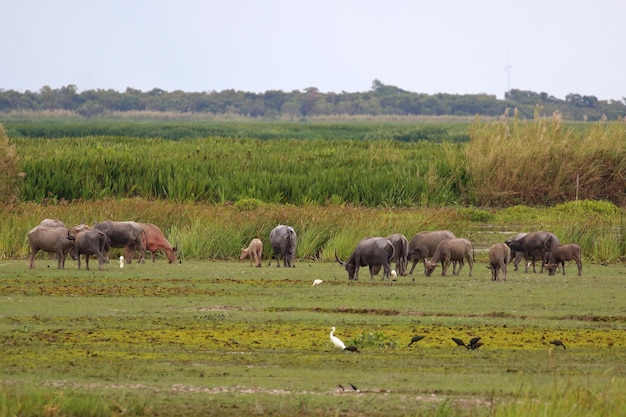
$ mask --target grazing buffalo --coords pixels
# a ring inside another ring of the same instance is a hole
[[[368,237],[361,240],[347,261],[345,262],[340,259],[335,250],[335,256],[337,261],[340,265],[344,266],[348,273],[349,280],[358,280],[359,267],[369,266],[371,280],[373,280],[374,275],[377,274],[381,267],[383,268],[383,279],[389,280],[391,268],[390,263],[394,257],[395,251],[393,244],[387,238],[379,237]]]
[[[30,269],[34,268],[35,264],[34,260],[37,253],[41,251],[55,254],[58,264],[58,269],[64,269],[66,255],[70,252],[74,245],[72,241],[70,241],[66,238],[68,231],[65,227],[51,227],[39,225],[28,232],[28,237],[30,248]]]
[[[578,269],[578,275],[581,276],[582,274],[581,249],[579,245],[571,243],[569,244],[564,244],[551,249],[549,262],[545,266],[548,271],[550,276],[554,275],[559,264],[561,264],[563,272],[565,276],[565,261],[570,261],[574,260],[576,262]]]
[[[426,231],[420,232],[413,236],[409,243],[407,262],[412,259],[413,263],[412,267],[409,273],[411,276],[418,261],[423,260],[424,267],[426,271],[426,267],[427,258],[432,257],[440,242],[447,239],[457,238],[450,230],[441,230],[439,231]]]
[[[68,230],[67,239],[74,242],[74,246],[71,252],[73,257],[78,260],[78,269],[82,268],[81,267],[80,255],[85,255],[86,270],[89,270],[89,257],[94,256],[98,258],[99,270],[102,270],[105,262],[104,254],[108,247],[108,238],[105,233],[97,229],[89,227],[85,225],[81,225]]]
[[[93,227],[103,232],[108,236],[108,240],[110,247],[119,248],[124,248],[129,245],[133,245],[135,248],[139,248],[141,254],[139,259],[142,260],[145,255],[143,240],[145,233],[142,228],[137,222],[129,221],[116,222],[116,221],[107,220],[97,224]],[[108,259],[108,247],[104,256]],[[129,259],[127,263],[131,264],[131,259]]]
[[[40,224],[40,226],[53,227],[57,227],[66,228],[66,225],[61,221],[57,219],[44,219]]]
[[[152,261],[156,262],[156,252],[160,250],[164,252],[167,258],[169,263],[174,263],[177,259],[177,247],[172,246],[168,240],[167,240],[158,226],[150,223],[136,223],[143,229],[142,240],[143,247],[152,254]],[[129,263],[131,263],[136,247],[135,243],[130,243],[125,246],[125,256]],[[144,259],[140,258],[140,262]]]
[[[431,260],[426,263],[426,276],[431,276],[433,271],[437,266],[440,261],[442,265],[442,276],[446,276],[448,268],[451,262],[458,261],[459,263],[459,268],[455,271],[453,266],[453,275],[458,276],[464,265],[464,259],[467,259],[470,269],[469,276],[472,276],[472,271],[474,263],[474,252],[472,243],[469,240],[460,238],[454,238],[441,241],[436,250]]]
[[[496,243],[489,248],[488,257],[489,255],[489,263],[487,268],[491,269],[492,273],[492,281],[497,281],[499,278],[499,273],[501,269],[503,276],[503,280],[506,281],[508,264],[509,264],[511,257],[511,250],[509,246],[505,243]]]
[[[407,275],[406,271],[407,267],[408,250],[409,250],[407,238],[401,234],[392,234],[386,238],[391,242],[394,247],[395,251],[394,260],[396,267],[397,273],[402,276]]]
[[[511,249],[511,258],[513,262],[514,266],[514,271],[518,271],[518,265],[523,257],[526,264],[528,261],[528,259],[524,259],[524,252],[519,250],[515,250]],[[511,247],[511,243],[518,241],[529,233],[518,233],[516,236],[508,239],[504,242],[507,246]]]
[[[536,260],[541,260],[541,268],[540,272],[543,272],[544,266],[546,259],[546,254],[556,247],[560,245],[560,241],[554,234],[544,231],[530,232],[525,236],[518,240],[514,240],[510,242],[506,242],[512,251],[521,251],[524,253],[524,257],[531,260],[533,264],[533,272],[536,272],[535,265]],[[528,262],[526,264],[525,272],[528,273]]]
[[[280,267],[280,258],[282,255],[284,266],[287,267],[295,267],[294,260],[297,244],[297,236],[293,227],[285,225],[279,225],[270,232],[270,243],[273,249],[273,253],[268,265],[269,267],[271,264],[271,260],[276,258],[277,262],[277,267]]]
[[[261,267],[261,263],[263,248],[263,244],[261,240],[257,238],[253,238],[247,248],[241,248],[241,255],[240,259],[243,260],[248,256],[250,261],[250,266],[253,266],[253,260],[257,267]]]

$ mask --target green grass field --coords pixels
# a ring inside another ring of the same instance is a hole
[[[347,273],[336,263],[298,261],[295,269],[269,267],[251,268],[247,261],[130,264],[121,270],[114,261],[102,271],[79,271],[71,261],[63,272],[47,256],[37,260],[36,268],[29,271],[27,260],[0,261],[0,356],[2,384],[0,391],[0,416],[131,415],[312,415],[375,416],[402,415],[480,416],[565,415],[618,415],[626,404],[626,315],[624,266],[584,265],[583,277],[575,275],[575,265],[567,265],[566,276],[511,272],[507,282],[490,282],[490,273],[480,261],[469,278],[467,265],[459,277],[424,277],[419,266],[412,277],[399,277],[396,282],[371,281],[364,270],[360,282],[347,282]],[[344,352],[331,345],[328,337],[332,325],[343,342],[358,345],[362,353]],[[474,351],[456,346],[450,337],[468,338],[480,336],[485,345]],[[409,348],[406,344],[418,333],[426,337]],[[549,344],[554,338],[564,341],[567,350]],[[313,279],[324,279],[320,286],[311,287]],[[349,382],[360,388],[353,392]]]

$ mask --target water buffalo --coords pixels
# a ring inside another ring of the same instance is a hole
[[[249,256],[250,266],[254,265],[253,264],[253,260],[256,264],[256,267],[261,267],[261,263],[263,248],[263,244],[261,240],[257,238],[253,238],[247,248],[241,248],[241,255],[240,259],[242,260]]]
[[[80,225],[69,230],[68,229],[67,239],[74,242],[74,246],[71,252],[73,256],[78,262],[78,269],[82,268],[81,267],[80,255],[85,255],[86,270],[89,270],[89,256],[96,256],[98,259],[99,269],[102,270],[105,262],[104,254],[108,246],[108,238],[106,234],[100,230],[83,225]]]
[[[268,265],[270,267],[272,259],[276,258],[277,262],[277,267],[280,267],[280,256],[282,256],[284,265],[286,267],[295,267],[294,259],[297,243],[297,236],[293,227],[285,225],[279,225],[270,232],[270,243],[273,249],[273,253]]]
[[[431,276],[433,271],[437,266],[440,261],[442,265],[442,276],[446,276],[448,268],[451,262],[458,261],[459,263],[459,268],[455,271],[453,266],[453,275],[458,276],[464,265],[464,259],[467,259],[470,269],[469,276],[472,276],[472,271],[474,263],[474,252],[472,243],[469,240],[460,238],[454,238],[441,241],[430,261],[426,262],[426,276]]]
[[[408,240],[404,235],[400,234],[393,234],[387,237],[394,247],[395,251],[394,260],[396,267],[397,273],[402,276],[407,275],[406,271],[408,254]]]
[[[30,248],[30,269],[34,268],[35,264],[34,260],[37,253],[41,251],[55,254],[58,264],[58,269],[64,269],[66,255],[70,252],[74,244],[66,238],[68,231],[65,227],[51,227],[39,225],[28,232],[28,237]]]
[[[503,276],[503,280],[506,281],[507,271],[508,265],[510,261],[511,257],[511,250],[509,246],[505,243],[496,243],[489,248],[488,257],[489,255],[489,263],[487,268],[491,269],[492,273],[492,281],[497,281],[499,278],[499,273],[501,269]]]
[[[162,250],[165,254],[169,263],[174,263],[177,259],[177,247],[172,246],[168,240],[167,240],[158,226],[150,223],[136,223],[143,229],[142,240],[143,247],[152,254],[152,261],[156,262],[156,252]],[[136,248],[135,243],[130,243],[125,246],[125,256],[129,263],[131,262]]]
[[[413,236],[409,243],[409,246],[407,258],[407,262],[412,259],[413,263],[412,267],[409,273],[411,276],[418,261],[423,260],[424,267],[426,271],[427,258],[433,256],[436,249],[440,242],[447,239],[457,238],[450,230],[440,230],[438,231],[426,231],[420,232]]]
[[[514,240],[510,242],[506,242],[512,251],[521,251],[524,253],[524,257],[531,260],[533,264],[533,272],[536,272],[535,266],[535,262],[537,259],[541,261],[541,268],[540,272],[543,272],[546,259],[546,254],[556,247],[560,245],[560,241],[554,234],[544,231],[530,232],[525,236],[518,240]],[[528,273],[528,262],[526,264],[525,272]]]
[[[513,261],[514,267],[514,271],[518,271],[518,265],[523,257],[526,264],[528,261],[528,259],[524,258],[524,251],[516,250],[511,250],[511,258]],[[510,248],[511,243],[515,241],[519,241],[529,233],[518,233],[515,237],[511,237],[504,242]]]
[[[344,266],[348,273],[349,280],[358,280],[359,267],[369,266],[371,280],[376,275],[382,266],[384,272],[383,279],[389,279],[391,269],[390,263],[394,257],[395,251],[393,244],[387,238],[379,237],[368,237],[361,240],[347,261],[345,262],[340,259],[335,250],[335,258],[340,265]]]
[[[44,219],[40,224],[41,226],[52,227],[57,227],[66,228],[66,225],[61,221],[57,219]]]
[[[128,245],[132,245],[136,248],[140,248],[140,261],[144,258],[145,254],[143,240],[145,233],[139,224],[133,221],[125,221],[119,222],[108,220],[97,224],[93,227],[103,232],[107,235],[110,247],[119,248],[124,248]],[[108,247],[104,256],[108,259]],[[131,259],[129,259],[127,263],[131,264]]]
[[[578,269],[578,275],[581,276],[582,274],[581,249],[579,245],[571,243],[569,244],[565,244],[555,247],[553,247],[550,253],[550,260],[545,266],[548,271],[550,276],[554,275],[559,264],[561,264],[564,276],[565,274],[565,261],[570,261],[574,260],[576,262]]]

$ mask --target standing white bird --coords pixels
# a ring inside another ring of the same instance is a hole
[[[124,256],[120,256],[119,258],[119,262],[120,268],[124,268],[125,260],[124,261]]]
[[[332,327],[331,330],[330,335],[330,339],[333,344],[337,347],[343,350],[345,350],[346,346],[345,345],[338,337],[334,336],[335,328],[336,327]]]
[[[315,286],[320,284],[323,283],[323,280],[319,279],[316,279],[312,282],[314,283],[310,286]]]
[[[397,273],[395,269],[393,269],[394,270],[391,270],[390,274],[392,278],[393,276],[394,280],[397,276]]]

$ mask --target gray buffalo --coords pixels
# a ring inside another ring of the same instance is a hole
[[[511,250],[509,246],[505,243],[496,243],[490,247],[488,252],[489,262],[487,268],[491,269],[492,273],[492,280],[496,282],[499,278],[499,272],[502,271],[503,275],[503,280],[506,281],[508,265],[510,261],[511,257]]]
[[[547,254],[554,248],[560,245],[560,241],[554,234],[544,231],[538,231],[529,233],[521,239],[505,242],[510,247],[512,251],[520,251],[524,253],[524,257],[533,263],[533,272],[536,272],[535,265],[535,261],[538,260],[541,262],[541,273],[544,269],[544,264],[547,258]],[[526,263],[525,273],[528,273],[528,263]]]
[[[409,250],[407,238],[401,234],[392,234],[386,238],[391,242],[394,247],[395,253],[393,261],[395,262],[397,273],[402,276],[407,275],[406,271],[407,267],[408,250]]]
[[[526,264],[530,260],[525,258],[524,257],[524,252],[520,250],[511,250],[511,258],[513,262],[514,266],[514,271],[518,271],[518,265],[522,258],[524,258]],[[508,239],[504,242],[507,246],[511,247],[511,243],[516,242],[514,241],[519,241],[529,233],[522,232],[517,234],[517,235]]]
[[[108,238],[106,234],[100,230],[83,225],[80,225],[68,230],[67,239],[74,242],[74,246],[71,252],[74,259],[77,259],[78,263],[78,269],[82,268],[81,267],[80,255],[85,255],[86,270],[89,270],[89,257],[93,256],[97,257],[100,271],[102,269],[105,262],[104,254],[108,246]]]
[[[422,260],[426,271],[426,266],[427,258],[432,257],[440,242],[444,240],[451,239],[456,237],[450,230],[440,230],[438,231],[426,231],[420,232],[413,236],[409,243],[407,262],[412,259],[413,263],[412,267],[409,273],[411,276],[418,261]]]
[[[272,257],[270,259],[268,266],[270,266],[272,259],[276,259],[277,263],[277,267],[280,267],[280,258],[282,255],[284,267],[295,267],[294,260],[297,244],[297,235],[293,227],[285,225],[279,225],[270,232],[270,241],[273,251]]]
[[[455,261],[459,262],[458,270],[455,270],[453,265],[453,275],[458,276],[464,265],[464,259],[467,260],[470,268],[469,275],[471,277],[474,263],[474,251],[472,243],[469,240],[460,238],[442,240],[430,261],[426,262],[426,276],[431,276],[433,271],[437,267],[439,262],[441,262],[442,268],[442,276],[446,276],[449,265]]]
[[[340,265],[344,266],[348,273],[349,280],[358,280],[359,267],[369,266],[371,280],[376,275],[382,266],[384,272],[383,279],[389,280],[391,268],[390,263],[394,257],[395,251],[393,244],[387,238],[379,237],[368,237],[361,240],[347,261],[345,262],[340,259],[335,250],[335,258]]]
[[[51,227],[39,225],[28,232],[28,237],[30,249],[30,269],[34,268],[35,264],[35,257],[38,252],[42,251],[55,254],[58,264],[58,269],[64,269],[66,255],[70,252],[74,244],[66,238],[68,231],[65,227]]]
[[[143,243],[143,238],[145,237],[145,233],[142,228],[137,222],[129,221],[116,222],[116,221],[107,220],[97,224],[93,227],[103,232],[104,232],[108,238],[109,246],[115,248],[124,248],[129,245],[131,245],[140,250],[140,261],[144,259],[145,255],[145,249]],[[105,257],[108,258],[108,247],[105,253]],[[129,259],[127,263],[131,263],[131,259]]]
[[[61,221],[57,219],[44,219],[40,224],[41,226],[52,227],[57,227],[66,228],[66,225]]]

